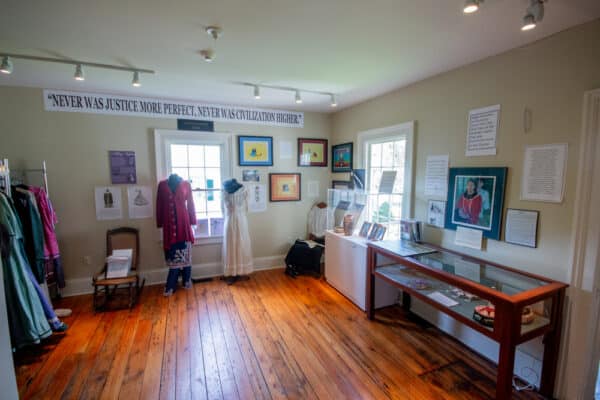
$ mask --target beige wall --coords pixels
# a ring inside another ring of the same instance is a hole
[[[156,186],[155,168],[154,129],[176,129],[176,120],[44,111],[41,89],[0,87],[0,157],[9,159],[13,168],[37,168],[42,160],[47,161],[50,196],[59,218],[57,231],[67,279],[86,278],[102,264],[105,254],[104,236],[107,229],[125,225],[141,228],[141,270],[161,268],[164,263],[154,219],[128,220],[126,205],[123,220],[96,221],[93,195],[94,186],[110,185],[108,150],[133,150],[136,154],[138,184]],[[305,236],[307,213],[316,199],[309,199],[305,192],[309,180],[320,180],[321,199],[325,198],[325,188],[329,179],[329,168],[300,168],[296,166],[295,151],[293,160],[279,160],[279,140],[292,140],[295,149],[297,137],[328,137],[330,130],[329,115],[306,112],[304,129],[215,123],[215,131],[237,134],[267,135],[274,137],[274,167],[259,169],[262,183],[268,183],[268,172],[302,172],[303,198],[301,202],[269,203],[267,213],[250,214],[249,219],[254,256],[260,258],[285,254],[294,238]],[[220,245],[194,246],[193,264],[214,264],[220,261]],[[233,153],[234,176],[241,181],[241,168],[237,167],[237,153]],[[86,265],[83,260],[84,256],[91,256],[91,265]],[[123,184],[122,196],[126,204],[126,188]]]
[[[427,155],[450,154],[450,166],[509,166],[505,200],[505,207],[540,210],[540,225],[537,250],[491,240],[487,241],[487,249],[473,254],[564,281],[569,281],[569,242],[577,169],[578,140],[581,122],[581,107],[584,90],[600,87],[600,21],[595,21],[538,42],[426,80],[339,112],[333,116],[332,144],[356,140],[359,131],[388,126],[412,120],[416,121],[416,166],[414,200],[415,217],[423,221],[426,217],[427,199],[424,195],[424,172]],[[569,143],[569,153],[565,201],[561,204],[519,201],[519,189],[525,144]],[[495,104],[501,104],[501,112],[496,156],[465,157],[465,149],[468,110]],[[425,238],[453,248],[454,231],[425,227]],[[523,128],[523,113],[525,106],[533,111],[533,129],[526,135]]]

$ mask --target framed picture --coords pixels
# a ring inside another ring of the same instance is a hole
[[[242,181],[247,182],[259,182],[260,180],[260,175],[258,170],[242,170]]]
[[[301,201],[301,173],[269,173],[270,199],[271,202],[291,201]]]
[[[273,166],[273,138],[265,136],[238,136],[238,157],[240,166]]]
[[[370,222],[363,222],[363,224],[359,232],[359,236],[364,237],[368,237],[370,231],[373,224]]]
[[[537,234],[539,215],[539,211],[535,210],[525,210],[508,208],[507,211],[505,227],[505,241],[508,243],[520,245],[535,248],[537,247]]]
[[[436,227],[443,228],[444,226],[446,203],[445,201],[429,200],[428,205],[427,224]]]
[[[381,227],[382,229],[383,227],[384,226],[377,223],[374,223],[368,235],[368,239],[371,240],[376,240],[376,238]]]
[[[444,228],[455,230],[457,226],[463,226],[484,231],[482,236],[497,240],[500,240],[500,229],[503,210],[503,204],[507,171],[507,167],[491,167],[487,168],[450,168],[446,211]]]
[[[353,143],[351,142],[332,146],[332,173],[338,173],[351,172],[353,165]]]
[[[383,240],[386,231],[386,227],[382,225],[381,224],[378,228],[377,232],[374,239],[378,241]]]
[[[316,139],[298,138],[298,166],[307,166],[326,167],[328,164],[328,139]]]
[[[352,189],[352,182],[350,181],[337,180],[333,180],[332,183],[332,188],[335,189],[344,190],[348,190]]]

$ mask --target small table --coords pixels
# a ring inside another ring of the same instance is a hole
[[[410,243],[395,241],[369,242],[367,252],[367,318],[374,319],[375,276],[403,290],[403,306],[409,310],[412,295],[499,343],[500,347],[497,378],[496,399],[510,399],[512,392],[512,381],[516,346],[539,336],[544,335],[544,355],[541,378],[540,393],[548,397],[553,396],[560,341],[562,309],[567,285],[544,277],[528,273],[429,244],[424,244],[430,252],[410,255]],[[492,304],[495,308],[495,318],[491,327],[473,320],[475,306]],[[521,323],[522,310],[527,306],[534,311],[534,320],[526,324]],[[452,306],[443,305],[430,296],[444,295],[459,304]],[[465,292],[476,298],[465,297]]]

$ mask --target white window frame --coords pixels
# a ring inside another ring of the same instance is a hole
[[[414,188],[413,174],[414,152],[414,120],[401,124],[385,127],[372,129],[359,132],[357,140],[358,144],[357,165],[366,170],[365,179],[369,179],[368,171],[369,167],[367,164],[369,159],[368,152],[368,145],[393,140],[406,139],[405,152],[404,189],[402,203],[402,212],[403,218],[413,218],[413,202],[412,200]],[[365,188],[369,188],[370,182],[365,182]]]
[[[231,178],[233,170],[233,135],[229,133],[215,132],[181,131],[179,130],[164,130],[156,129],[154,132],[156,175],[157,183],[167,178],[172,166],[170,162],[170,144],[201,144],[218,145],[223,146],[223,155],[221,158],[221,177],[223,181]],[[203,237],[195,236],[195,245],[221,244],[223,241],[223,237]]]

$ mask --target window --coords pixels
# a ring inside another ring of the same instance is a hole
[[[410,218],[411,214],[412,170],[413,122],[364,132],[359,134],[359,147],[362,158],[358,160],[366,169],[367,210],[366,220],[382,224],[387,228],[386,239],[398,239],[400,235],[400,220]],[[396,171],[392,193],[379,193],[380,189],[381,178],[384,171]]]
[[[222,236],[223,218],[221,207],[221,192],[222,182],[231,176],[230,154],[231,146],[231,135],[218,133],[210,133],[156,130],[155,134],[157,173],[158,180],[163,179],[174,173],[191,183],[197,220],[195,228],[195,237],[209,239],[199,242],[219,242]]]

